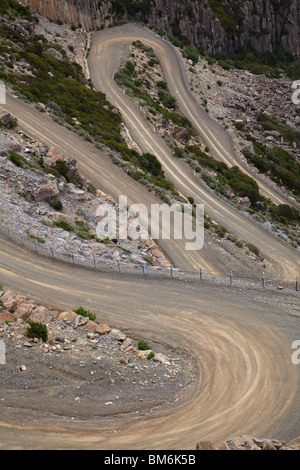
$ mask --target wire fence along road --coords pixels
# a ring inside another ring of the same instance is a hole
[[[167,267],[153,266],[147,263],[139,264],[130,263],[123,262],[119,259],[112,261],[99,259],[99,256],[93,255],[90,258],[81,256],[73,251],[68,253],[63,253],[53,248],[49,248],[40,243],[36,240],[26,237],[23,232],[14,232],[9,225],[5,231],[9,240],[24,247],[30,252],[34,252],[34,254],[51,258],[53,262],[63,262],[102,272],[115,272],[121,274],[139,274],[154,278],[175,279],[189,281],[208,282],[220,285],[234,285],[240,287],[261,288],[274,287],[278,289],[285,288],[298,291],[299,287],[299,280],[297,276],[295,279],[268,279],[263,271],[260,277],[250,276],[235,275],[233,271],[229,271],[227,275],[223,274],[204,271],[200,266],[198,270],[183,270],[176,268],[172,265]],[[1,230],[3,233],[3,226]]]

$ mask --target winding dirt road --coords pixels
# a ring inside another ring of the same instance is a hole
[[[98,32],[93,35],[89,60],[92,80],[96,88],[104,92],[110,102],[115,104],[122,112],[123,117],[134,138],[144,151],[153,151],[162,161],[169,173],[170,179],[174,180],[174,174],[171,170],[170,160],[167,156],[172,154],[161,138],[154,134],[150,126],[145,121],[138,109],[133,107],[128,96],[123,96],[122,92],[114,82],[113,78],[122,61],[129,56],[130,46],[133,41],[140,40],[145,44],[153,48],[163,70],[171,95],[176,97],[178,107],[181,113],[188,118],[210,149],[211,155],[218,160],[225,162],[230,167],[235,165],[240,167],[242,171],[256,180],[260,188],[261,193],[272,200],[277,204],[287,203],[287,199],[272,186],[263,181],[243,162],[237,158],[230,135],[223,129],[217,121],[212,119],[198,103],[189,89],[188,81],[184,70],[184,66],[177,50],[172,44],[155,34],[146,27],[132,24],[127,24],[120,27],[113,28],[107,31]],[[106,63],[105,68],[100,65]]]
[[[119,415],[109,419],[100,416],[86,420],[67,413],[63,416],[41,409],[32,421],[29,390],[27,409],[5,407],[5,392],[1,387],[0,448],[107,449],[195,449],[196,441],[209,439],[216,443],[236,434],[245,433],[290,440],[300,434],[299,420],[300,369],[291,362],[291,345],[299,334],[299,318],[291,316],[280,302],[266,303],[274,293],[241,291],[232,287],[221,289],[196,283],[187,283],[176,280],[161,280],[97,272],[58,262],[34,254],[11,242],[0,232],[1,257],[0,262],[0,279],[14,290],[31,296],[39,302],[61,310],[73,309],[75,305],[84,305],[96,313],[99,320],[120,328],[144,331],[157,342],[185,352],[193,362],[198,377],[178,402],[141,417],[135,414]],[[245,240],[255,244],[278,266],[278,273],[284,277],[296,277],[300,262],[296,252],[204,191],[186,166],[173,159],[164,143],[154,136],[138,116],[131,102],[118,91],[112,79],[113,70],[109,66],[117,66],[122,55],[126,57],[128,44],[136,37],[132,34],[119,38],[119,29],[110,32],[113,49],[109,48],[109,33],[105,42],[96,34],[91,53],[93,79],[97,88],[106,90],[108,99],[121,109],[134,138],[138,141],[142,136],[145,150],[157,154],[163,162],[166,174],[186,196],[193,196],[196,202],[204,203],[209,214]],[[66,155],[75,157],[83,174],[99,187],[116,198],[120,195],[127,195],[130,203],[139,202],[149,206],[157,200],[112,163],[107,156],[34,109],[9,96],[6,108],[17,117],[22,128],[45,143],[56,147]],[[180,267],[218,266],[212,246],[198,252],[186,252],[181,241],[173,240],[160,243],[170,258]],[[104,76],[98,69],[106,69]]]
[[[190,167],[179,159],[174,158],[164,141],[147,129],[147,121],[141,118],[135,124],[140,137],[145,144],[145,151],[150,151],[162,158],[163,165],[167,176],[186,197],[192,196],[197,204],[204,204],[205,212],[217,222],[225,227],[246,242],[251,243],[258,247],[264,255],[273,265],[273,275],[278,279],[286,279],[292,281],[299,275],[299,255],[296,250],[268,232],[250,219],[246,218],[205,189],[194,174]],[[12,96],[8,92],[6,105],[0,107],[10,112],[18,118],[20,128],[30,135],[50,146],[54,146],[66,156],[71,156],[77,159],[79,171],[88,179],[98,187],[118,201],[119,196],[127,196],[129,206],[136,203],[144,204],[150,215],[152,204],[162,204],[159,199],[131,178],[120,168],[113,164],[109,156],[64,127],[56,123],[48,116]],[[223,263],[215,246],[205,243],[202,250],[188,252],[185,248],[186,240],[172,239],[168,240],[160,239],[159,243],[166,255],[177,268],[188,270],[197,270],[201,267],[208,272],[227,274],[233,267]],[[135,120],[136,110],[129,99],[121,93],[122,100],[126,100],[125,104],[120,103],[122,111],[131,112]],[[112,80],[112,88],[116,88],[117,97],[120,97],[120,90]],[[148,145],[144,140],[147,134]],[[95,54],[92,48],[91,55]]]
[[[64,310],[82,304],[96,312],[99,320],[123,328],[147,332],[147,337],[187,353],[194,363],[198,377],[178,402],[139,418],[135,413],[101,418],[96,401],[94,405],[97,415],[92,419],[77,418],[74,410],[58,415],[43,408],[32,418],[29,389],[27,409],[5,408],[5,399],[1,403],[0,434],[0,447],[35,448],[156,449],[195,449],[196,441],[209,439],[218,442],[237,434],[246,432],[258,436],[292,438],[300,434],[299,422],[300,369],[291,362],[291,344],[297,337],[298,320],[279,308],[271,307],[256,301],[238,290],[224,289],[220,292],[198,284],[127,277],[103,274],[51,261],[16,246],[0,235],[2,254],[0,262],[0,278],[17,291],[34,297],[52,307]]]
[[[200,185],[198,180],[189,166],[173,155],[171,150],[160,136],[156,135],[137,107],[132,102],[128,96],[123,93],[114,81],[113,77],[123,60],[127,57],[131,43],[135,40],[139,39],[153,48],[161,63],[170,91],[177,99],[179,107],[186,116],[191,119],[199,133],[208,136],[213,155],[218,158],[234,164],[234,153],[229,136],[219,125],[210,119],[197,103],[186,87],[183,72],[183,67],[174,47],[154,34],[146,28],[130,24],[124,26],[97,33],[93,37],[89,58],[92,81],[96,88],[105,93],[109,101],[121,110],[123,118],[133,137],[143,151],[155,154],[161,162],[166,175],[179,191],[186,197],[192,196],[197,204],[204,204],[205,210],[213,219],[233,232],[247,242],[254,244],[277,265],[279,275],[283,277],[296,277],[299,270],[299,255],[288,246],[285,247],[264,230],[254,224],[235,211]],[[283,203],[283,197],[262,182],[261,188],[265,194],[278,203]]]

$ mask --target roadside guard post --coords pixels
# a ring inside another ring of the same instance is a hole
[[[6,103],[6,89],[5,84],[4,82],[0,80],[0,104],[5,105]]]
[[[5,344],[3,340],[0,340],[0,365],[5,365],[6,363],[6,351]]]

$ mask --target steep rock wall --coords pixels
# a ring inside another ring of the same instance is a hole
[[[208,54],[227,53],[232,53],[247,45],[251,42],[259,52],[273,51],[276,44],[280,44],[295,54],[300,56],[300,0],[229,0],[225,1],[207,0],[188,0],[184,2],[176,0],[29,0],[20,0],[24,5],[29,5],[32,10],[47,18],[54,20],[82,26],[85,30],[90,30],[113,24],[116,18],[122,18],[127,19],[134,18],[149,25],[154,25],[166,33],[187,38],[190,43],[195,46],[202,46]]]

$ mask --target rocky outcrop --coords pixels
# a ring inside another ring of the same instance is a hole
[[[259,52],[268,51],[272,52],[276,43],[280,44],[295,54],[300,56],[300,40],[298,0],[290,0],[284,3],[273,0],[249,0],[245,2],[241,0],[216,2],[209,0],[178,2],[174,0],[154,0],[150,2],[139,0],[132,2],[125,1],[105,0],[101,2],[94,0],[22,0],[21,3],[29,5],[32,10],[52,20],[81,26],[86,30],[96,29],[113,24],[116,18],[133,18],[150,25],[154,25],[165,33],[188,39],[189,43],[195,46],[202,46],[208,54],[233,53],[251,42]]]
[[[80,175],[76,159],[71,156],[64,156],[59,150],[53,147],[49,148],[28,135],[24,135],[21,130],[11,131],[0,131],[0,188],[1,226],[9,226],[13,234],[23,233],[25,245],[37,242],[41,249],[47,250],[48,255],[53,256],[52,249],[57,256],[67,256],[69,260],[73,252],[75,257],[94,264],[94,256],[98,263],[116,264],[118,260],[125,266],[142,266],[144,262],[151,264],[151,270],[169,266],[170,263],[156,244],[143,229],[138,240],[133,239],[107,240],[103,243],[96,237],[97,225],[103,218],[97,214],[97,209],[103,204],[113,206],[118,214],[119,206],[111,197],[95,187]],[[10,151],[16,151],[22,162],[21,168],[10,160]],[[129,213],[128,220],[128,234],[134,225],[134,217]],[[21,305],[20,314],[27,314],[26,309]],[[10,309],[15,305],[8,305],[7,310]],[[57,170],[62,169],[63,174]]]
[[[0,126],[5,128],[8,129],[14,129],[17,125],[17,119],[13,117],[10,113],[5,112],[1,112],[3,113],[0,113]]]
[[[127,359],[131,357],[150,360],[148,354],[153,350],[145,351],[139,350],[138,344],[136,347],[133,339],[129,337],[119,329],[110,327],[106,324],[95,321],[82,310],[83,315],[74,311],[58,311],[38,304],[33,300],[29,300],[25,295],[16,295],[14,291],[8,288],[0,291],[0,332],[3,336],[4,330],[9,330],[11,338],[26,339],[22,346],[31,347],[38,341],[31,338],[27,341],[26,333],[24,330],[24,323],[32,322],[39,323],[47,326],[50,334],[49,343],[56,343],[55,350],[65,351],[56,344],[65,343],[72,343],[66,337],[70,335],[74,338],[74,333],[84,332],[88,343],[99,344],[101,337],[105,336],[113,343],[117,344],[120,351],[125,354]],[[161,352],[153,353],[152,361],[168,367],[172,367],[171,359]],[[39,345],[43,347],[50,348],[50,344],[39,341]],[[65,348],[66,352],[70,351],[70,348]],[[174,367],[178,370],[178,364]],[[12,325],[7,326],[8,323]]]
[[[37,188],[34,192],[34,198],[36,202],[39,202],[44,201],[51,198],[54,198],[59,195],[59,190],[57,185],[56,182],[49,182],[49,183],[41,185],[41,186]]]
[[[0,24],[3,24],[11,30],[11,31],[16,32],[22,36],[24,38],[28,40],[33,38],[35,34],[35,23],[32,21],[27,21],[29,20],[23,18],[19,19],[14,22],[7,20],[6,18],[0,17]]]
[[[66,23],[73,24],[77,26],[81,26],[86,30],[91,30],[101,26],[105,22],[105,18],[108,17],[111,7],[111,3],[105,0],[101,2],[94,0],[33,0],[21,0],[21,3],[29,6],[33,12],[36,12],[42,16],[51,20]]]
[[[196,444],[196,450],[223,450],[251,450],[253,451],[270,450],[274,451],[279,450],[300,450],[300,438],[294,440],[288,443],[283,441],[273,439],[261,438],[252,437],[248,435],[242,435],[229,439],[219,446],[215,446],[212,442],[208,441],[202,441]]]

